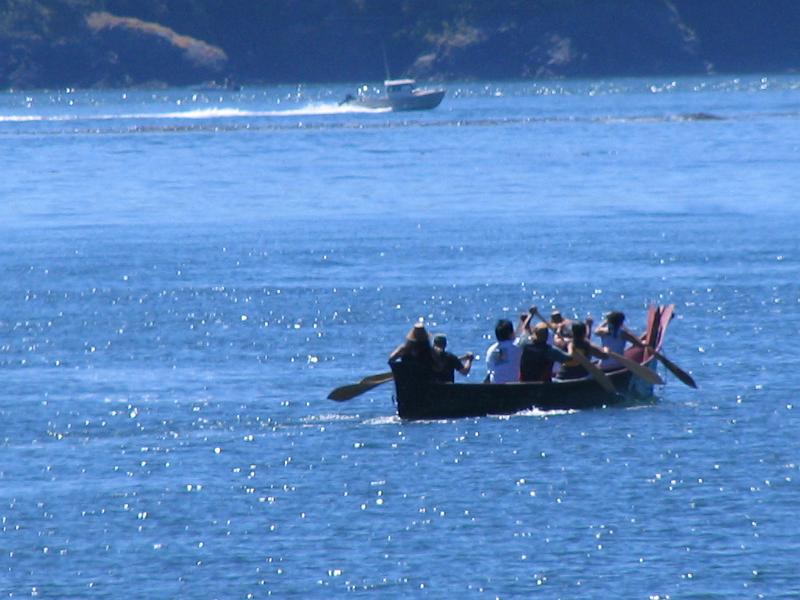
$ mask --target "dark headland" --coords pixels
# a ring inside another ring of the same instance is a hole
[[[421,79],[487,79],[589,77],[731,73],[783,73],[800,71],[800,0],[163,0],[0,0],[0,88],[107,87],[149,85],[178,85],[231,81],[244,83],[377,81],[385,77],[384,51],[393,77],[412,76]]]

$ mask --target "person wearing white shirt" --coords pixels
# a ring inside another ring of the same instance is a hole
[[[497,342],[491,345],[486,352],[487,378],[490,383],[504,383],[520,381],[520,358],[523,350],[514,342],[514,326],[508,319],[501,319],[496,324],[495,331]]]

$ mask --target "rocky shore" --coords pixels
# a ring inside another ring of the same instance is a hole
[[[205,0],[5,0],[0,6],[0,88],[105,87],[145,85],[184,85],[202,82],[235,82],[244,83],[374,81],[385,76],[384,53],[393,76],[412,76],[422,79],[494,79],[764,72],[796,72],[800,67],[800,45],[795,41],[800,27],[800,1],[780,0],[758,3],[747,0],[457,0],[430,3],[423,0],[280,0],[237,2]]]

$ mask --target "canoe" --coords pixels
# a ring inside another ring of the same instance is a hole
[[[634,375],[625,368],[605,372],[617,391],[615,395],[605,390],[591,377],[561,382],[492,384],[486,383],[442,383],[433,381],[413,363],[391,363],[395,387],[395,397],[398,415],[403,419],[417,420],[445,419],[494,415],[506,415],[532,409],[547,410],[566,410],[595,408],[652,397],[653,385]],[[672,317],[674,305],[649,307],[645,341],[658,351],[662,345],[667,327]],[[656,370],[655,356],[638,348],[626,350],[626,356],[651,369]]]

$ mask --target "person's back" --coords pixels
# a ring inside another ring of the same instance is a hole
[[[561,349],[566,349],[572,337],[571,329],[572,321],[564,318],[559,310],[555,309],[551,312],[550,321],[551,325],[554,330],[554,345]]]
[[[600,340],[600,344],[606,349],[619,354],[624,354],[626,342],[631,336],[623,327],[625,319],[624,313],[616,311],[612,311],[606,317],[605,321],[597,328],[596,333]],[[601,361],[600,366],[605,370],[611,370],[623,367],[614,357],[608,357]]]
[[[488,348],[486,355],[488,380],[492,383],[504,383],[519,381],[519,368],[522,349],[513,341],[514,331],[512,323],[506,319],[502,319],[496,324],[495,331],[497,341]]]
[[[431,371],[433,364],[433,358],[429,335],[421,323],[417,323],[409,332],[404,343],[399,346],[390,354],[389,361],[390,363],[398,361],[413,365],[424,373]]]
[[[571,357],[562,351],[548,344],[548,328],[546,324],[540,323],[534,329],[532,342],[523,346],[520,364],[520,381],[527,382],[551,382],[554,362],[566,362]]]
[[[591,360],[591,357],[605,358],[607,355],[601,350],[592,345],[586,338],[587,329],[585,324],[580,322],[574,322],[572,325],[572,338],[569,343],[569,349],[570,359],[562,363],[561,367],[557,375],[557,379],[561,380],[580,379],[578,378],[588,377],[589,373],[580,360],[571,355],[579,353],[587,360]]]
[[[444,383],[453,383],[455,380],[455,371],[467,376],[471,368],[474,356],[471,352],[467,354],[463,363],[460,358],[446,350],[447,341],[445,335],[441,334],[437,334],[434,338],[433,345],[433,380]]]

